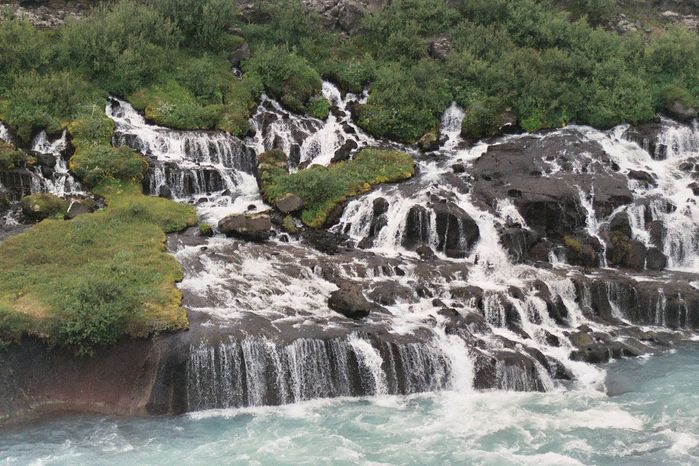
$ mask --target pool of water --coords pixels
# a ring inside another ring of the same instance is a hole
[[[310,464],[519,464],[554,465],[577,464],[699,464],[699,344],[687,344],[672,352],[646,359],[619,361],[605,368],[612,397],[593,387],[542,393],[484,392],[448,392],[406,397],[398,396],[358,399],[319,400],[280,407],[200,412],[178,417],[154,418],[125,418],[85,416],[70,416],[0,429],[0,464],[74,465],[83,464]]]

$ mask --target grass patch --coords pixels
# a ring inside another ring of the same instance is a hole
[[[143,337],[163,332],[185,329],[188,325],[185,311],[180,306],[181,296],[174,283],[182,279],[182,270],[175,258],[165,252],[165,233],[182,229],[197,223],[193,208],[163,199],[143,196],[138,185],[112,182],[97,189],[106,199],[108,207],[95,213],[83,215],[71,221],[45,220],[26,233],[12,237],[0,245],[0,339],[19,340],[24,334],[39,337],[50,343],[75,348],[79,354],[91,354],[96,347],[114,343],[124,336]]]
[[[364,149],[352,160],[331,165],[328,167],[314,166],[290,175],[282,161],[283,154],[276,151],[266,153],[260,160],[259,170],[263,194],[270,204],[287,193],[296,194],[304,200],[306,206],[301,214],[302,221],[309,227],[317,228],[323,225],[334,208],[349,198],[369,191],[376,184],[401,181],[413,177],[415,168],[412,158],[403,152],[377,149]]]
[[[25,216],[38,220],[53,217],[58,217],[62,218],[66,213],[69,206],[68,202],[54,195],[47,193],[35,193],[26,196],[21,199],[22,210]]]

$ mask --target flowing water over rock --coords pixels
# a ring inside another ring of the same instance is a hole
[[[222,237],[207,239],[189,234],[173,236],[168,244],[185,268],[184,303],[197,325],[186,366],[187,410],[291,403],[314,398],[493,388],[522,391],[546,391],[567,383],[596,384],[604,373],[587,363],[651,352],[699,326],[699,292],[696,281],[697,254],[699,220],[693,188],[699,134],[698,129],[663,120],[652,135],[641,140],[626,126],[603,132],[580,126],[533,135],[514,135],[469,147],[458,136],[464,113],[454,103],[442,117],[442,148],[427,155],[404,147],[418,162],[418,175],[406,183],[384,186],[349,202],[337,224],[330,230],[339,247],[333,256],[316,250],[302,239],[279,232],[267,243],[248,243]],[[126,144],[146,155],[151,163],[146,189],[153,195],[169,193],[176,199],[197,204],[202,217],[212,220],[250,208],[264,210],[254,179],[256,154],[276,147],[288,154],[291,170],[352,157],[361,147],[387,145],[364,133],[351,122],[349,106],[358,98],[350,94],[344,97],[328,82],[322,90],[334,107],[326,122],[291,114],[266,96],[251,120],[252,136],[243,141],[221,133],[175,131],[150,125],[126,103],[114,99],[106,111],[117,123],[114,144]],[[329,294],[349,284],[359,285],[376,309],[361,321],[350,320],[328,309]],[[635,325],[668,327],[680,333]]]

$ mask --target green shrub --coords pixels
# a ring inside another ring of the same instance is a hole
[[[316,118],[323,120],[327,119],[330,113],[330,103],[325,97],[321,96],[314,96],[310,101],[308,105],[308,111],[310,115]]]
[[[228,0],[152,0],[150,3],[155,10],[170,21],[182,36],[184,45],[198,50],[219,51],[229,50],[234,44],[236,39],[230,32],[236,21],[234,3]]]
[[[35,193],[26,196],[21,199],[22,210],[24,215],[35,220],[44,220],[42,219],[58,216],[63,217],[69,207],[68,202],[52,194],[46,193]]]
[[[61,29],[60,53],[66,66],[72,69],[78,68],[102,84],[107,91],[122,96],[153,80],[157,74],[170,67],[171,61],[171,53],[177,46],[181,38],[173,23],[161,15],[152,7],[129,0],[122,0],[110,6],[98,6],[87,19],[73,21]]]
[[[421,61],[409,69],[397,64],[384,65],[378,69],[376,80],[372,83],[368,102],[358,107],[358,124],[373,134],[407,143],[413,143],[428,131],[438,125],[440,116],[452,100],[447,81],[439,72],[438,65],[431,61]]]
[[[278,100],[290,110],[301,113],[307,110],[306,106],[313,96],[320,94],[322,84],[319,74],[309,66],[305,59],[282,47],[270,47],[262,46],[254,51],[253,57],[244,64],[245,71],[257,74],[261,79],[265,89],[268,94]]]
[[[70,159],[70,170],[87,186],[94,187],[112,179],[137,182],[141,181],[147,168],[147,164],[143,158],[128,147],[114,147],[102,145],[82,147]]]
[[[5,122],[14,127],[18,136],[24,143],[28,143],[33,133],[41,129],[45,129],[49,132],[58,132],[71,120],[78,116],[85,103],[94,101],[98,93],[91,84],[80,77],[68,72],[64,71],[43,75],[32,72],[16,76],[13,87],[4,95],[4,100],[0,100],[0,113]]]
[[[23,167],[26,163],[26,155],[23,151],[18,150],[11,144],[0,141],[0,170],[11,170]]]
[[[410,156],[402,152],[373,149],[364,149],[352,160],[331,165],[327,167],[315,165],[292,174],[288,173],[281,154],[277,151],[268,152],[258,166],[264,198],[271,204],[280,197],[288,193],[296,194],[304,200],[305,207],[301,215],[302,221],[308,226],[315,228],[321,227],[326,221],[329,214],[335,207],[349,198],[369,191],[374,185],[405,180],[414,175],[414,162]]]

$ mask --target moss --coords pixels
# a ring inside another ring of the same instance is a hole
[[[54,195],[47,193],[35,193],[24,197],[21,200],[22,210],[25,216],[29,217],[36,220],[42,220],[46,218],[65,215],[69,205],[66,201]]]
[[[0,141],[0,170],[11,170],[23,167],[26,163],[27,158],[25,153],[17,149],[11,144]]]
[[[61,220],[45,220],[27,232],[13,237],[0,244],[0,338],[4,340],[17,340],[23,335],[33,335],[52,343],[73,348],[81,354],[89,354],[98,346],[112,344],[124,336],[143,337],[158,333],[183,329],[188,325],[185,311],[180,306],[181,296],[174,284],[183,277],[179,263],[165,251],[165,232],[178,230],[196,224],[196,214],[192,208],[163,199],[143,196],[138,185],[112,182],[97,189],[106,199],[107,207],[97,212],[80,216],[69,222]]]
[[[199,233],[200,235],[205,237],[209,237],[213,236],[214,232],[212,226],[206,223],[203,223],[199,224]]]
[[[299,227],[297,227],[293,217],[290,215],[286,215],[288,216],[285,216],[282,222],[282,229],[288,233],[293,234],[297,234],[301,231]]]
[[[328,167],[316,166],[291,174],[287,172],[284,156],[277,151],[268,152],[261,157],[261,163],[258,167],[263,195],[270,204],[287,193],[293,193],[304,199],[305,207],[301,214],[302,221],[309,227],[317,228],[323,225],[334,208],[349,198],[370,191],[376,184],[401,181],[413,176],[415,168],[412,158],[403,152],[373,149],[364,149],[351,161],[336,163]]]
[[[568,236],[564,236],[564,244],[566,248],[573,252],[579,255],[582,251],[582,244],[580,240],[576,238]]]

